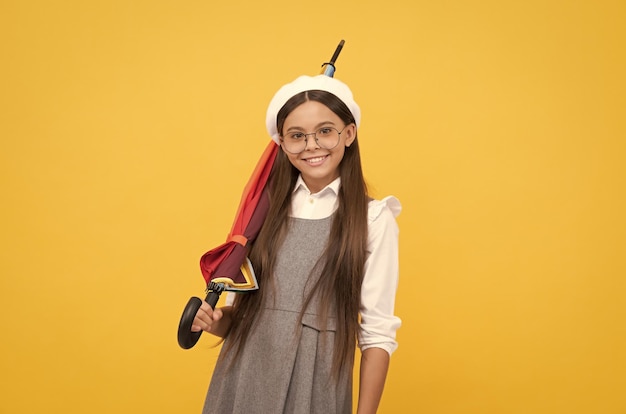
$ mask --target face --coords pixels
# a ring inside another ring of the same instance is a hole
[[[317,193],[339,176],[339,167],[345,152],[345,148],[350,146],[356,138],[356,128],[354,124],[345,125],[341,118],[320,102],[314,101],[307,101],[294,109],[285,119],[283,127],[283,135],[293,132],[311,133],[325,126],[333,127],[341,132],[339,144],[335,148],[328,150],[320,147],[312,135],[308,136],[305,150],[298,154],[293,154],[283,150],[294,167],[299,170],[304,181],[312,193]]]

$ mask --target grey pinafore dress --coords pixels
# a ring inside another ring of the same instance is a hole
[[[317,320],[318,302],[313,300],[300,323],[299,316],[304,300],[319,275],[319,266],[315,266],[322,254],[328,239],[332,217],[314,220],[291,218],[288,234],[278,255],[275,272],[276,290],[270,297],[262,314],[252,330],[239,358],[230,365],[232,359],[225,352],[221,353],[215,368],[202,414],[244,414],[311,413],[336,414],[351,413],[352,403],[352,366],[348,363],[338,382],[333,379],[331,371],[335,330],[335,319],[331,316],[325,326],[320,326]]]

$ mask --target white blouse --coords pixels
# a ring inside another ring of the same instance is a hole
[[[358,345],[362,351],[368,348],[375,347],[384,349],[391,355],[397,347],[396,330],[401,326],[401,320],[393,314],[399,273],[398,254],[398,235],[399,231],[395,218],[401,211],[400,201],[391,195],[381,200],[370,200],[368,207],[368,253],[364,269],[365,273],[361,291],[360,324],[358,335]],[[318,219],[325,218],[333,214],[337,207],[340,178],[336,179],[318,193],[312,194],[300,176],[294,189],[290,215],[295,218],[308,219]],[[234,294],[229,293],[226,304],[232,304]]]

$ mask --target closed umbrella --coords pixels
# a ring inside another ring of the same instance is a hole
[[[245,292],[258,289],[258,284],[251,264],[247,257],[247,244],[254,241],[260,230],[266,217],[269,206],[269,201],[266,186],[279,146],[273,141],[269,142],[243,192],[239,207],[233,225],[225,243],[209,251],[203,255],[200,261],[201,272],[207,284],[207,295],[205,301],[214,309],[220,296],[223,291],[232,291]],[[195,316],[202,303],[201,299],[197,297],[192,297],[187,304],[180,320],[178,331],[178,343],[183,349],[188,349],[194,346],[200,338],[202,331],[192,333],[191,328]],[[334,64],[344,44],[344,40],[341,40],[330,61],[322,65],[321,73],[332,78],[335,71]]]
[[[214,308],[222,292],[226,290],[244,292],[259,289],[251,264],[247,258],[247,244],[255,239],[265,219],[269,205],[267,191],[265,187],[279,147],[271,140],[259,161],[244,190],[234,222],[226,242],[204,254],[200,261],[201,272],[207,284],[207,291],[206,302]],[[191,297],[184,310],[179,324],[178,335],[178,341],[180,346],[185,349],[193,347],[200,337],[202,331],[196,332],[191,331],[193,320],[202,303],[199,297]]]

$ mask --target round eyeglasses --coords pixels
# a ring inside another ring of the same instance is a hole
[[[281,141],[285,150],[292,154],[298,154],[304,151],[307,146],[308,136],[312,136],[319,147],[325,149],[330,150],[334,148],[339,144],[340,138],[340,134],[344,131],[347,125],[340,131],[335,128],[327,126],[319,128],[317,131],[310,133],[306,133],[299,131],[293,131],[281,136]]]

